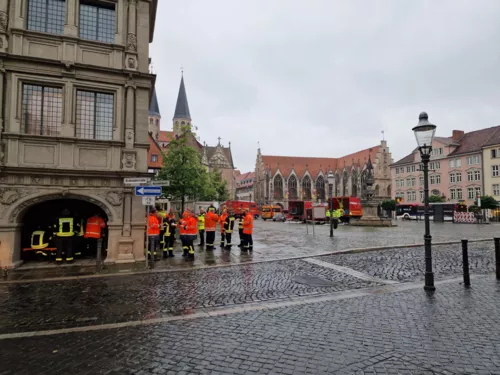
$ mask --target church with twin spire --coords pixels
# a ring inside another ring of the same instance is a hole
[[[166,131],[161,129],[161,114],[157,95],[155,90],[152,98],[149,113],[149,140],[148,167],[150,173],[155,173],[163,167],[163,156],[167,154],[170,141],[176,137],[181,135],[182,129],[187,126],[192,128],[192,120],[188,103],[187,95],[183,76],[182,75],[173,118],[172,130]],[[194,136],[189,141],[190,145],[199,151],[201,163],[210,171],[216,170],[220,172],[223,178],[227,183],[230,199],[234,199],[236,186],[235,179],[235,170],[232,155],[230,141],[227,147],[222,145],[220,136],[216,146],[209,146],[206,142],[201,143],[200,139]]]

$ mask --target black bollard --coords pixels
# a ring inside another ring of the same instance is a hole
[[[470,286],[469,262],[468,255],[468,240],[465,239],[461,241],[462,243],[463,266],[463,271],[464,285],[466,286]]]
[[[495,251],[496,265],[496,279],[499,280],[500,280],[500,238],[494,238]]]
[[[96,271],[99,273],[101,271],[102,261],[102,239],[97,239],[97,245],[96,264]]]

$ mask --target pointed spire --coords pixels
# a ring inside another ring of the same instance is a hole
[[[371,154],[368,159],[367,168],[367,170],[371,171],[373,170],[373,166],[371,160]]]
[[[189,108],[186,91],[184,82],[183,75],[182,75],[177,101],[174,115],[174,119],[186,119],[191,120],[191,118]]]
[[[149,112],[149,116],[161,116],[159,106],[156,91],[156,87],[153,92],[152,100],[151,100]]]

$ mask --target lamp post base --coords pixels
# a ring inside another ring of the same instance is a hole
[[[436,289],[434,285],[434,276],[432,272],[430,273],[426,273],[425,276],[425,283],[424,290],[429,291],[435,291]]]

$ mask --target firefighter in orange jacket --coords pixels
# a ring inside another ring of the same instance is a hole
[[[106,227],[106,224],[103,218],[97,213],[88,219],[85,226],[85,232],[84,237],[88,245],[91,254],[95,256],[97,253],[97,246],[98,240],[102,238],[103,231]]]
[[[223,214],[219,216],[219,220],[218,220],[220,228],[221,234],[220,247],[223,248],[224,248],[225,240],[225,232],[224,227],[226,220],[228,216],[227,211],[227,209],[224,209],[222,213]]]
[[[253,240],[252,236],[253,230],[253,225],[254,219],[252,215],[250,214],[248,209],[245,209],[244,212],[245,216],[243,220],[243,226],[244,242],[243,251],[248,251],[252,252],[253,250]]]
[[[215,212],[215,207],[211,206],[207,209],[207,213],[205,215],[205,221],[206,243],[206,250],[211,252],[214,248],[215,236],[216,226],[219,216]]]
[[[160,234],[160,226],[159,221],[157,216],[157,212],[155,208],[152,208],[149,215],[148,220],[148,227],[147,231],[149,246],[148,253],[149,257],[155,259],[157,254],[157,250],[159,246]]]
[[[184,210],[182,217],[179,221],[177,226],[179,230],[180,238],[182,246],[183,252],[183,257],[187,257],[189,252],[188,242],[186,237],[187,233],[187,228],[188,224],[189,214],[188,210]]]
[[[198,221],[194,212],[190,211],[189,212],[189,216],[187,220],[186,231],[186,241],[188,249],[188,254],[190,259],[194,259],[194,241],[196,240],[198,231]]]

